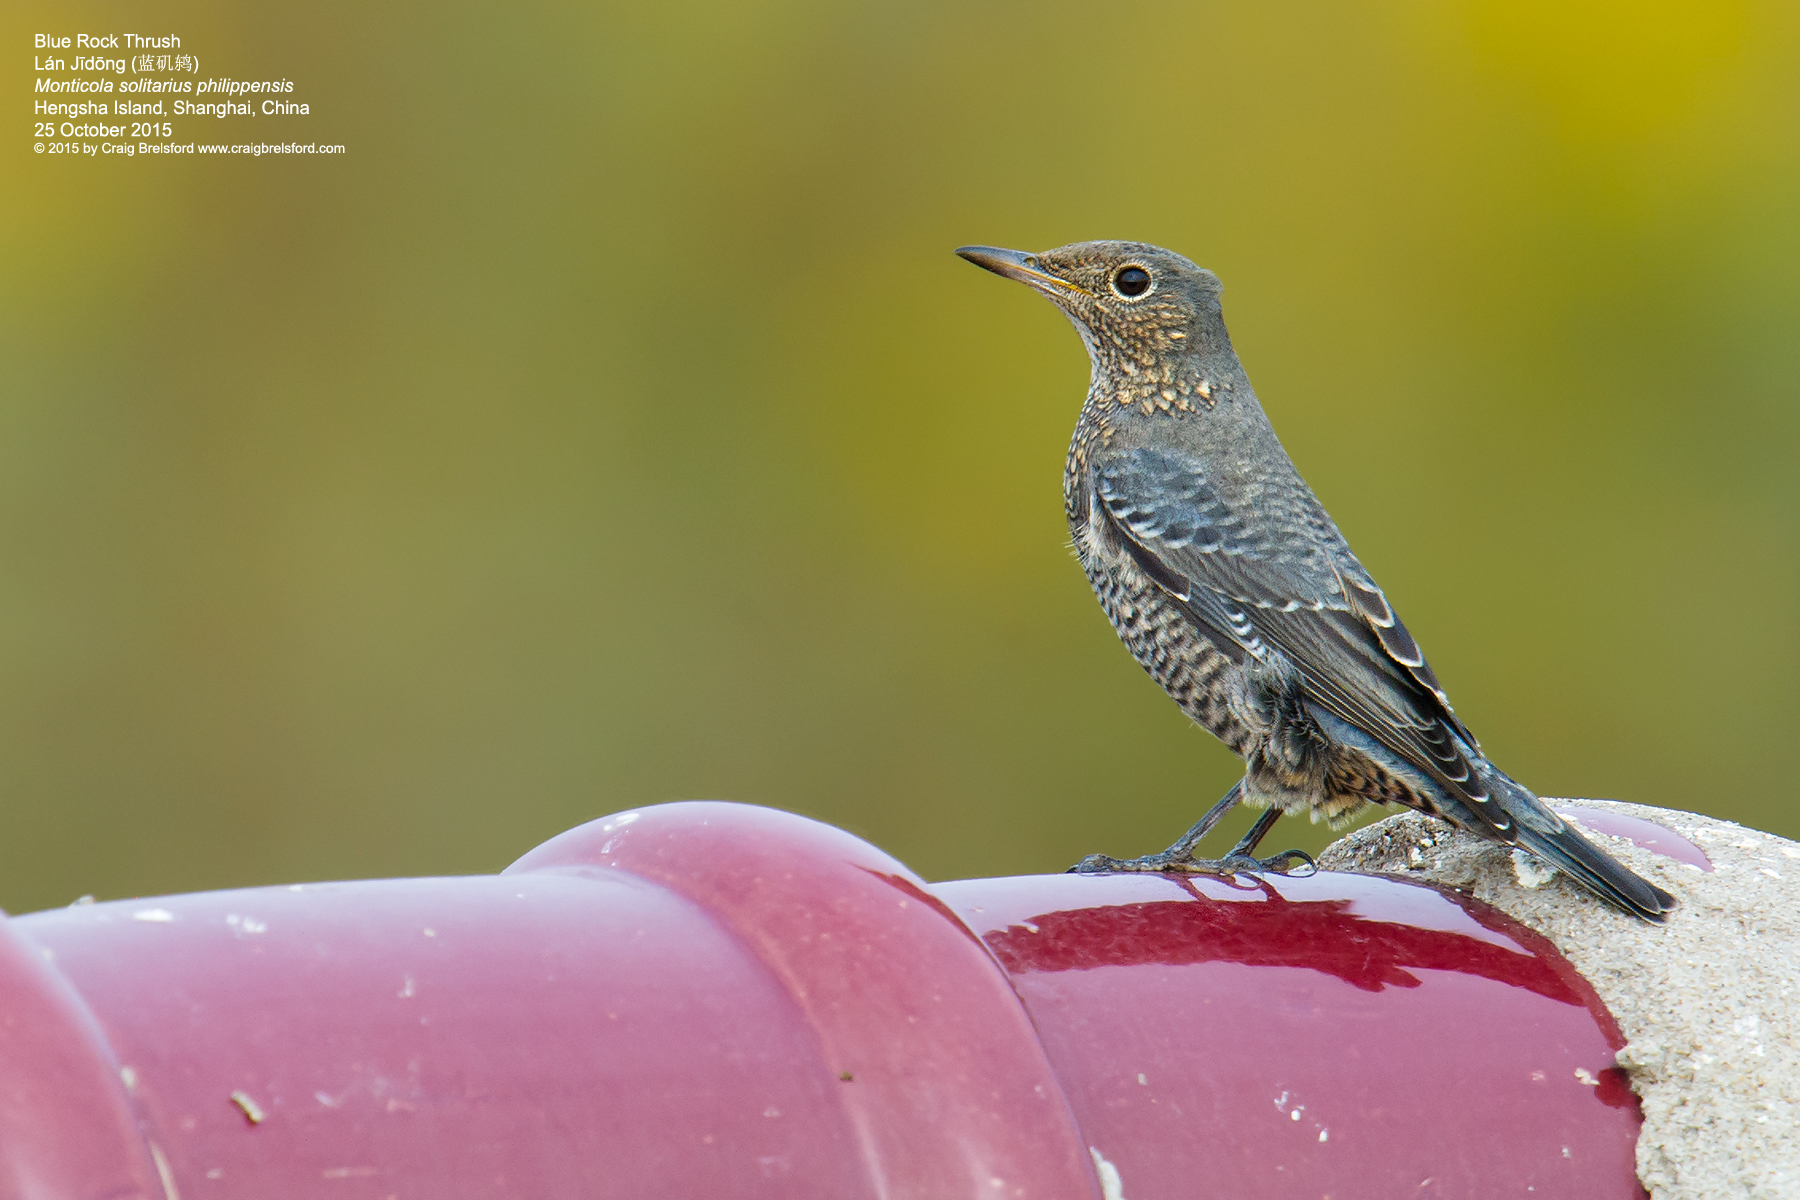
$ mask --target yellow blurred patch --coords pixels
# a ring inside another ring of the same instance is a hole
[[[1686,124],[1718,94],[1744,56],[1751,20],[1747,4],[1726,1],[1706,4],[1609,0],[1574,4],[1549,0],[1486,0],[1466,8],[1467,29],[1475,51],[1525,83],[1534,97],[1553,111],[1564,134],[1582,142],[1634,139]]]

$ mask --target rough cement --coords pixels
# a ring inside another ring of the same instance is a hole
[[[1356,831],[1327,848],[1318,858],[1321,869],[1393,874],[1449,885],[1490,903],[1551,939],[1597,990],[1629,1041],[1617,1056],[1641,1098],[1645,1120],[1637,1147],[1638,1175],[1655,1200],[1800,1199],[1800,1045],[1794,1028],[1800,1013],[1800,846],[1787,840],[1696,814],[1605,801],[1553,800],[1556,807],[1606,809],[1657,822],[1699,845],[1715,866],[1712,874],[1589,829],[1587,837],[1682,901],[1665,926],[1651,925],[1615,912],[1534,860],[1408,812]]]

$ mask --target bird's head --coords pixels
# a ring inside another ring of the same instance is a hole
[[[1091,241],[1033,253],[982,246],[959,247],[957,254],[980,267],[1029,285],[1050,299],[1070,317],[1096,357],[1120,353],[1142,365],[1162,355],[1204,352],[1216,332],[1222,334],[1218,277],[1176,253],[1141,242]]]
[[[981,246],[959,247],[957,254],[978,266],[1033,287],[1064,311],[1079,331],[1093,361],[1095,393],[1120,405],[1145,407],[1146,412],[1212,408],[1215,387],[1235,374],[1236,363],[1221,316],[1218,277],[1176,253],[1145,243],[1095,240],[1032,253]]]

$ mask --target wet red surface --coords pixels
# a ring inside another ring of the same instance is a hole
[[[588,824],[538,848],[501,876],[305,885],[99,904],[8,919],[0,931],[0,1197],[350,1197],[1097,1197],[1113,1171],[1132,1200],[1222,1194],[1281,1197],[1556,1195],[1630,1198],[1636,1107],[1607,1069],[1618,1036],[1585,983],[1543,941],[1476,903],[1403,882],[1340,874],[1270,882],[1049,876],[929,885],[852,835],[770,809],[696,803],[656,807]]]
[[[1055,876],[969,881],[935,887],[983,936],[1015,981],[1091,1145],[1118,1169],[1127,1197],[1189,1196],[1202,1163],[1207,1194],[1271,1197],[1639,1195],[1632,1164],[1638,1111],[1612,1060],[1621,1037],[1591,989],[1543,939],[1475,901],[1398,881],[1326,874],[1261,882]]]

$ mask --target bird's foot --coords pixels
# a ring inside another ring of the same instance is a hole
[[[1070,868],[1067,873],[1095,874],[1114,873],[1157,873],[1231,875],[1243,873],[1267,873],[1290,875],[1303,866],[1307,875],[1316,872],[1316,865],[1310,855],[1298,850],[1288,850],[1261,860],[1245,853],[1232,853],[1221,859],[1208,859],[1166,851],[1158,854],[1129,859],[1121,859],[1102,854],[1090,854]]]

